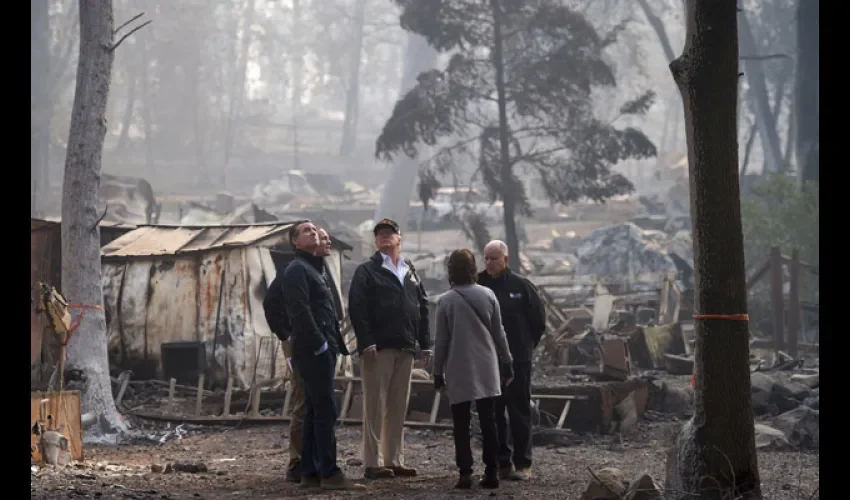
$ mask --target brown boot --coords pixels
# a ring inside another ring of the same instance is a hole
[[[364,477],[371,480],[392,478],[396,475],[393,470],[393,469],[385,467],[367,467],[364,472]]]
[[[388,468],[394,473],[395,477],[413,477],[417,476],[417,471],[415,468],[403,466],[393,466]]]
[[[321,489],[326,490],[365,490],[367,486],[355,482],[350,479],[346,478],[342,472],[338,472],[337,474],[321,480]]]

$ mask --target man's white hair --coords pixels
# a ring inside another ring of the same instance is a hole
[[[486,252],[488,248],[497,247],[505,255],[509,255],[508,247],[503,241],[499,240],[493,240],[485,245],[484,251]]]

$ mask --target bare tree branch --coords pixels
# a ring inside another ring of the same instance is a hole
[[[130,36],[144,27],[148,25],[153,21],[149,20],[136,27],[127,33],[123,36],[116,42],[111,45],[108,49],[112,53],[121,43]]]
[[[113,35],[117,35],[121,30],[122,29],[131,23],[143,16],[144,16],[144,12],[141,12],[116,28],[113,32]]]

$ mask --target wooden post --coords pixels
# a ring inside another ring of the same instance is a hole
[[[174,394],[175,394],[176,378],[171,378],[169,383],[168,400],[168,411],[172,411],[173,407]]]
[[[779,247],[772,247],[770,253],[770,278],[773,328],[774,348],[777,350],[784,350],[784,308],[783,277],[782,260]]]
[[[226,389],[224,399],[223,416],[229,416],[230,414],[231,400],[232,396],[233,378],[228,376]]]
[[[202,405],[204,389],[205,376],[202,372],[199,376],[198,381],[196,399],[195,415],[198,416],[201,414]]]
[[[788,353],[796,359],[797,355],[798,339],[801,325],[800,316],[801,308],[800,310],[799,292],[800,264],[799,251],[795,248],[792,252],[789,274],[789,283],[788,324]]]
[[[116,406],[120,405],[131,377],[131,371],[125,369],[119,376],[119,390],[115,399]]]
[[[250,392],[249,399],[251,404],[250,409],[250,416],[258,416],[259,412],[261,388],[258,384],[251,387]]]

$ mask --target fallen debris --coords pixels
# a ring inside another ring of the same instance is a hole
[[[779,415],[772,420],[772,426],[783,433],[791,445],[798,449],[815,450],[819,450],[819,411],[805,406],[801,406],[797,408]]]
[[[759,449],[777,451],[781,451],[793,448],[782,431],[763,424],[755,423],[755,437],[756,447]]]
[[[624,479],[624,474],[619,469],[611,468],[604,468],[594,472],[588,468],[592,478],[580,500],[621,500],[629,486],[629,482]]]

